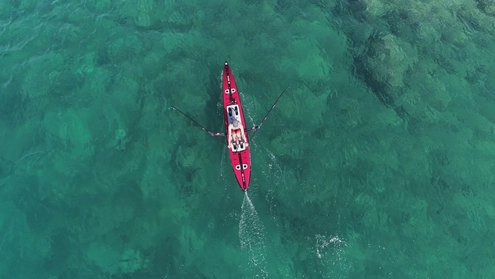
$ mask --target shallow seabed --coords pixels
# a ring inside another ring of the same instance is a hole
[[[487,0],[420,0],[222,1],[97,1],[14,1],[0,2],[0,278],[460,278],[495,278],[495,43],[495,2]],[[245,196],[236,185],[223,140],[210,137],[168,109],[172,104],[190,113],[211,130],[223,130],[220,77],[224,59],[232,64],[250,126],[258,122],[277,95],[288,85],[290,89],[251,143],[253,167],[249,196]]]

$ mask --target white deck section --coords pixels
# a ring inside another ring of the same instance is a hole
[[[231,146],[232,152],[240,152],[245,150],[246,149],[246,145],[244,144],[243,143],[241,147],[241,145],[232,144],[232,148]],[[237,149],[236,147],[237,145]]]
[[[228,121],[229,123],[230,124],[234,122],[233,120],[236,119],[240,123],[242,124],[241,118],[239,113],[239,109],[238,105],[231,105],[227,106]]]
[[[239,111],[239,106],[237,105],[231,105],[227,106],[227,111],[228,121],[229,125],[235,122],[233,121],[236,120],[242,125],[242,122]],[[232,152],[238,152],[242,151],[246,149],[246,145],[245,143],[243,144],[232,144]],[[229,140],[230,142],[230,137]]]

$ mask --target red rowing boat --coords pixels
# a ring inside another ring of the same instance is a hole
[[[248,129],[246,124],[239,92],[232,72],[228,63],[225,62],[222,76],[223,88],[224,115],[225,133],[213,132],[207,129],[192,117],[174,106],[170,108],[178,112],[190,120],[196,125],[211,136],[225,136],[233,170],[240,188],[244,191],[248,189],[250,180],[251,168],[250,147],[248,137],[248,132],[255,131],[259,129],[267,118],[276,105],[279,100],[287,90],[287,88],[279,95],[260,123],[260,124]]]
[[[239,92],[235,80],[234,76],[227,62],[225,62],[223,72],[223,93],[224,113],[225,133],[231,161],[234,173],[240,187],[244,192],[248,189],[250,180],[251,166],[251,160],[249,143],[248,138],[248,133]]]

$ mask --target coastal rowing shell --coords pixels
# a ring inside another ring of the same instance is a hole
[[[229,64],[225,61],[222,78],[223,87],[224,115],[224,120],[226,133],[227,145],[229,144],[228,132],[229,122],[233,119],[240,120],[244,131],[245,140],[247,144],[239,146],[240,145],[229,147],[229,153],[234,173],[237,181],[240,187],[243,191],[247,191],[249,186],[251,170],[251,159],[249,142],[245,119],[240,98],[240,95],[236,85],[234,76],[230,68]]]

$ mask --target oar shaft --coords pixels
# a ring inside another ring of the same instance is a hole
[[[210,131],[193,118],[186,113],[182,111],[176,107],[175,106],[171,106],[171,110],[172,109],[188,119],[192,122],[199,128],[206,132],[211,136],[224,136],[224,133],[212,132]]]
[[[269,115],[275,107],[280,99],[287,91],[287,89],[290,87],[286,87],[282,92],[275,100],[275,101],[271,107],[267,112],[264,117],[261,121],[259,125],[254,126],[251,130],[256,130],[260,128],[267,119],[268,119]]]

